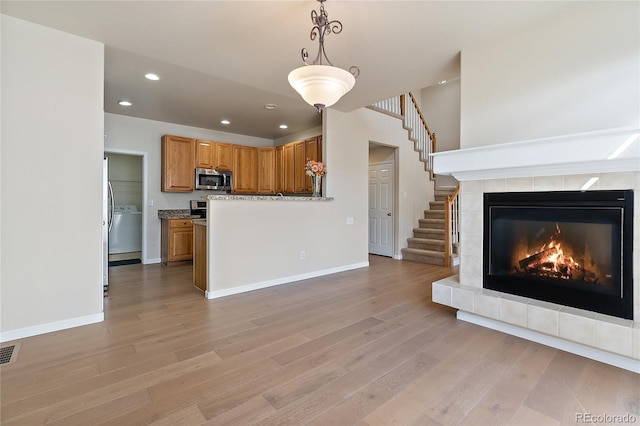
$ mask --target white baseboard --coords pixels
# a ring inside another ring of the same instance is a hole
[[[464,311],[458,310],[456,315],[458,319],[508,334],[578,355],[610,365],[640,374],[640,361],[598,349],[544,334],[531,330],[522,328]]]
[[[402,260],[403,258],[404,257],[400,254],[401,255],[393,255],[393,259],[398,260]]]
[[[332,274],[365,267],[369,266],[369,261],[332,268],[296,275],[254,283],[217,291],[205,291],[205,297],[208,299],[213,299],[227,296],[251,291],[303,280]]]
[[[147,259],[142,263],[145,264],[154,264],[161,263],[161,259],[159,258],[155,258],[151,259]]]
[[[104,321],[104,313],[97,314],[80,317],[32,326],[0,333],[0,342],[7,342],[33,336],[71,328],[96,323]]]

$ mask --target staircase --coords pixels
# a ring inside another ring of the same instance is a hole
[[[424,218],[419,220],[419,227],[413,229],[413,237],[408,238],[408,247],[401,249],[402,259],[441,266],[452,266],[458,263],[457,253],[458,249],[458,221],[459,187],[450,190],[442,188],[435,188],[434,196],[435,200],[429,202],[430,208],[424,211]],[[392,116],[401,119],[403,127],[408,131],[408,138],[414,145],[414,150],[418,153],[420,161],[424,163],[424,168],[430,180],[435,182],[435,176],[433,172],[433,159],[429,154],[436,152],[436,135],[430,130],[413,94],[409,93],[374,103],[369,108]]]
[[[453,194],[455,190],[436,189],[434,194],[435,201],[429,201],[430,209],[424,211],[424,218],[419,220],[419,227],[413,229],[413,237],[408,238],[408,247],[401,250],[403,259],[413,261],[430,264],[444,266],[450,266],[445,264],[445,205],[447,198]]]

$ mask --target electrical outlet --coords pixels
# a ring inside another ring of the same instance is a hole
[[[154,205],[154,201],[153,199],[149,199],[148,204],[149,202],[149,206],[153,206]]]
[[[352,217],[347,217],[346,219],[346,223],[347,225],[351,225],[354,224],[354,218]]]
[[[303,250],[304,251],[300,251],[300,259],[303,260],[304,260],[306,256],[306,252]]]

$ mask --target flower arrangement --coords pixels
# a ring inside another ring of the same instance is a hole
[[[306,168],[306,175],[311,176],[315,176],[322,177],[327,173],[327,169],[325,165],[321,162],[314,161],[312,160],[307,161],[305,166]]]

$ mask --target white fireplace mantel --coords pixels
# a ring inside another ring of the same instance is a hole
[[[640,128],[623,128],[537,139],[442,152],[433,154],[435,174],[452,175],[460,181],[526,177],[634,171],[640,170]]]
[[[460,217],[459,274],[432,283],[432,301],[458,309],[457,318],[525,338],[640,373],[640,197],[636,196],[634,201],[633,300],[633,320],[624,319],[494,291],[483,288],[483,197],[485,193],[505,192],[568,191],[586,190],[587,183],[591,182],[590,190],[633,190],[636,194],[640,193],[640,127],[635,127],[500,144],[445,152],[434,154],[434,170],[436,174],[451,174],[460,181]]]

